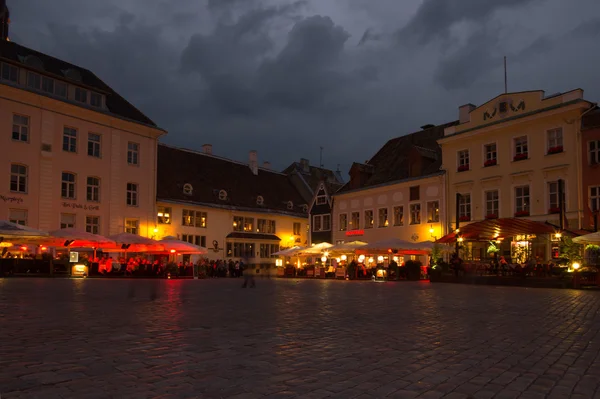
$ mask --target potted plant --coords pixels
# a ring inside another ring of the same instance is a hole
[[[490,242],[488,247],[487,250],[487,254],[492,256],[495,257],[496,255],[496,254],[500,252],[500,250],[496,245],[494,242]]]
[[[528,153],[525,152],[525,153],[516,154],[513,159],[515,161],[517,161],[524,160],[528,158]]]
[[[522,210],[524,211],[519,211],[515,212],[515,217],[523,217],[531,215],[529,214],[531,213],[527,210]]]
[[[487,214],[486,217],[486,219],[497,219],[498,217],[498,215],[496,214]]]
[[[471,219],[470,215],[462,215],[464,216],[460,216],[459,219],[462,222],[467,222],[471,220]]]
[[[460,165],[458,168],[458,172],[468,171],[469,169],[469,164],[464,164],[466,165]]]
[[[548,154],[553,154],[562,153],[563,151],[563,146],[561,145],[562,146],[558,146],[550,147],[548,150]]]
[[[555,214],[560,213],[560,208],[558,207],[553,207],[549,209],[548,213],[551,214]]]
[[[484,167],[487,167],[497,165],[497,160],[495,159],[491,159],[484,162]]]

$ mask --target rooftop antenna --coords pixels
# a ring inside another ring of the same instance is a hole
[[[320,163],[320,168],[323,168],[324,164],[323,166],[322,160],[323,152],[323,148],[321,145],[320,150],[320,160],[319,165]]]
[[[504,80],[505,94],[508,93],[507,80],[507,58],[508,57],[504,56]]]

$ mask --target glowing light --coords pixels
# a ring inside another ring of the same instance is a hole
[[[555,238],[560,239],[562,236],[563,235],[559,232],[558,232],[556,233],[555,234]]]
[[[162,217],[165,215],[161,212],[158,212],[157,215],[158,217]]]
[[[434,233],[434,229],[432,228],[430,228],[429,231],[432,235]]]
[[[324,262],[328,261],[327,260],[327,258],[328,257],[325,256],[321,257],[321,261]]]
[[[358,259],[358,260],[360,263],[364,262],[365,258],[365,255],[360,255]]]
[[[175,253],[177,251],[175,249],[171,249],[170,251],[171,253]]]
[[[394,256],[393,259],[393,261],[398,262],[399,258],[398,256]]]
[[[456,229],[455,232],[457,235],[460,231],[460,229]]]
[[[278,266],[283,266],[283,260],[281,259],[276,259],[275,263],[277,267]]]
[[[383,262],[384,258],[384,257],[380,255],[380,257],[379,255],[377,259],[378,261],[379,262]]]
[[[581,267],[579,263],[576,262],[572,264],[573,269],[576,270],[580,268]]]
[[[46,251],[47,249],[47,247],[46,246],[42,246],[41,249],[42,251]]]
[[[341,259],[342,261],[346,261],[347,260],[347,256],[345,255],[341,255]]]
[[[2,248],[6,247],[6,248],[14,246],[13,245],[13,244],[9,242],[0,242],[0,248]]]
[[[458,240],[458,242],[463,242],[464,240],[464,238],[463,237],[459,237]]]
[[[328,257],[329,256],[329,252],[325,251],[324,254],[325,257]]]
[[[158,233],[158,228],[154,228],[153,232],[156,233]]]
[[[340,258],[336,258],[336,262],[338,263],[342,260]]]
[[[374,262],[374,258],[372,257],[371,256],[368,260],[369,263],[373,263]]]
[[[26,251],[27,250],[27,246],[22,246],[19,248],[23,251]]]

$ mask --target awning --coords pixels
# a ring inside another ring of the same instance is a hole
[[[227,239],[233,238],[240,239],[259,240],[282,241],[279,237],[273,234],[252,233],[242,232],[233,232],[226,236]]]
[[[458,235],[466,241],[487,241],[502,238],[528,234],[552,234],[558,231],[556,227],[548,223],[535,221],[522,218],[500,218],[471,223],[460,227],[458,234],[454,232],[446,235],[435,242],[447,244],[456,242]]]

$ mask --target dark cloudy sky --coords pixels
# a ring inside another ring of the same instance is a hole
[[[479,104],[503,91],[502,56],[509,56],[509,91],[543,89],[549,93],[582,87],[591,101],[600,101],[600,0],[101,0],[10,0],[12,40],[90,69],[170,132],[164,142],[194,148],[210,142],[216,154],[246,161],[248,150],[257,149],[260,161],[268,160],[281,169],[303,156],[318,164],[320,146],[324,146],[324,164],[333,169],[340,163],[345,176],[352,161],[365,162],[390,138],[408,133],[427,123],[443,123],[457,118],[457,106],[469,102]]]

